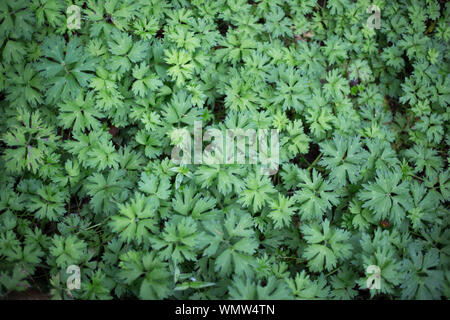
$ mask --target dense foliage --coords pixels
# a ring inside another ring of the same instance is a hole
[[[450,174],[448,167],[450,80],[448,58],[450,3],[437,0],[214,0],[16,0],[0,1],[0,141],[0,297],[34,287],[56,299],[100,299],[123,298],[160,299],[441,299],[450,297],[450,241],[449,216]],[[262,175],[258,165],[220,164],[178,165],[171,160],[171,151],[179,138],[179,128],[193,131],[194,121],[202,121],[204,128],[278,129],[280,145],[280,167],[275,175]],[[81,268],[81,289],[69,290],[66,285],[70,264]],[[73,4],[81,9],[80,29],[68,29],[66,9]],[[380,267],[381,287],[368,290],[366,282],[370,265]],[[367,21],[374,12],[366,11],[372,4],[381,8],[380,29],[369,27]]]

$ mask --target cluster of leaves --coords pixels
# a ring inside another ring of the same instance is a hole
[[[381,11],[381,29],[367,27],[369,0],[216,0],[92,0],[21,0],[0,2],[0,152],[0,297],[35,286],[57,299],[110,299],[114,298],[171,299],[344,299],[365,298],[408,299],[441,299],[450,297],[450,238],[448,201],[450,197],[449,142],[450,65],[448,59],[450,3],[437,0],[374,0]],[[279,171],[271,176],[261,174],[258,165],[212,164],[176,165],[170,155],[183,129],[193,133],[195,120],[212,129],[275,129],[279,131],[280,150]],[[67,29],[66,8],[76,4],[81,10],[81,29]],[[69,265],[80,266],[81,290],[69,290],[66,286]],[[380,267],[381,288],[367,289],[368,265]]]

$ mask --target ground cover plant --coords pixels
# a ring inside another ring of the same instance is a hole
[[[449,215],[450,175],[448,165],[450,83],[448,54],[450,35],[450,4],[440,0],[248,0],[90,0],[8,0],[0,2],[0,297],[6,299],[20,292],[36,291],[54,299],[447,299],[450,295],[450,242]],[[204,129],[275,129],[279,135],[279,164],[274,174],[262,174],[260,164],[175,163],[171,151],[183,141],[182,132],[194,132],[195,122],[201,122]],[[72,278],[80,275],[80,287],[67,286]]]

